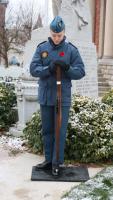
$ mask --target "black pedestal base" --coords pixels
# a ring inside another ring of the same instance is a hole
[[[37,167],[33,166],[32,171],[31,180],[34,181],[52,181],[73,182],[84,182],[88,180],[89,179],[89,175],[87,167],[82,166],[70,167],[61,167],[59,176],[58,177],[54,177],[51,172],[51,170],[36,170],[36,168]]]

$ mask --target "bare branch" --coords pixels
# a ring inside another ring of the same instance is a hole
[[[0,28],[0,58],[1,56],[4,60],[7,68],[8,66],[8,55],[10,51],[13,51],[17,53],[21,53],[23,51],[18,47],[20,46],[24,46],[27,41],[27,40],[31,39],[31,34],[32,30],[36,29],[43,26],[42,24],[42,20],[40,15],[38,12],[36,13],[34,8],[34,4],[29,4],[24,8],[21,3],[19,6],[19,11],[16,13],[15,14],[16,17],[12,16],[14,15],[12,14],[13,10],[14,9],[10,8],[5,21],[4,27]]]

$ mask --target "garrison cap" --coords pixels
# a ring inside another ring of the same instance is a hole
[[[61,17],[60,16],[56,16],[50,24],[50,28],[53,32],[58,33],[64,30],[65,29],[65,25]]]

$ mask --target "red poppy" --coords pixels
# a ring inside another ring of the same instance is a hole
[[[60,51],[59,56],[63,56],[62,57],[66,54],[63,52],[61,52]]]

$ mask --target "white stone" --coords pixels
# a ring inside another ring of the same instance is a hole
[[[84,11],[83,15],[87,16],[88,25],[82,26],[81,30],[79,27],[79,22],[80,18],[75,11],[76,6],[74,4],[73,6],[72,0],[63,0],[61,5],[61,9],[59,14],[61,15],[66,25],[66,34],[69,40],[73,38],[74,40],[81,41],[91,42],[92,38],[91,23],[91,18],[89,8],[88,2],[89,1],[85,0],[82,6],[80,6],[80,8],[82,12]],[[79,10],[78,12],[80,12]]]
[[[44,27],[33,31],[31,36],[31,40],[28,41],[25,47],[24,61],[24,65],[28,65],[30,63],[34,53],[38,44],[44,41],[47,41],[48,37],[50,33],[49,27],[47,26],[48,27]]]
[[[8,81],[16,83],[14,82],[19,79],[19,77],[22,73],[23,72],[23,68],[15,66],[11,66],[7,68],[3,67],[5,66],[0,66],[0,82],[1,82],[5,81],[3,82]]]
[[[26,124],[26,122],[30,121],[33,114],[35,112],[38,110],[39,110],[39,106],[37,98],[38,89],[38,85],[36,79],[30,78],[29,79],[25,77],[21,77],[21,80],[18,81],[16,85],[17,102],[18,110],[18,114],[19,120],[15,125],[15,126],[10,128],[9,132],[13,135],[15,136],[19,136],[23,134],[23,129],[25,128]]]

